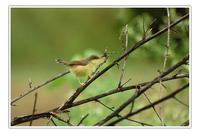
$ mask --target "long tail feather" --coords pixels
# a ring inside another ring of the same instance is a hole
[[[61,59],[56,59],[56,61],[55,59],[56,63],[67,65],[69,65],[69,62],[66,61]]]

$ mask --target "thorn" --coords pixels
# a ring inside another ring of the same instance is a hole
[[[30,84],[28,84],[30,89],[32,89],[32,83],[31,78],[28,79],[29,83]]]
[[[116,61],[115,65],[116,63],[118,70],[120,67],[119,62],[118,64]]]

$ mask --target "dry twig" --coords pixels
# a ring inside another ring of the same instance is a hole
[[[184,20],[188,18],[189,16],[189,14],[186,14],[175,22],[173,23],[171,23],[171,25],[164,28],[158,32],[151,36],[134,44],[133,47],[121,56],[115,60],[101,71],[98,73],[88,81],[87,80],[85,84],[84,82],[84,85],[79,87],[71,97],[64,102],[65,103],[61,105],[58,110],[61,111],[67,109],[82,92],[94,81],[106,72],[111,68],[114,66],[128,55],[137,49],[142,46],[149,41],[162,34],[167,31],[169,27],[172,27]]]
[[[38,96],[37,91],[34,96],[35,96],[33,108],[32,115],[34,115],[36,111],[37,98],[37,94]],[[30,121],[30,126],[32,126],[32,124],[33,120]]]
[[[136,96],[135,94],[133,95],[126,101],[121,105],[113,112],[109,115],[95,124],[97,126],[102,125],[113,118],[114,117],[128,105],[137,98],[143,93],[147,90],[153,85],[154,85],[156,81],[158,81],[162,78],[170,73],[182,65],[186,63],[189,59],[189,55],[186,56],[180,61],[175,65],[167,70],[167,71],[164,72],[157,77],[155,78],[148,84],[143,88],[141,89],[140,90]]]
[[[74,101],[90,84],[114,66],[123,59],[125,58],[131,53],[149,41],[162,34],[167,31],[170,26],[170,28],[172,27],[179,23],[188,18],[189,14],[186,14],[173,23],[172,23],[158,32],[138,42],[131,48],[125,53],[115,60],[101,71],[97,73],[89,80],[82,86],[80,86],[70,98],[66,100],[66,102],[61,106],[60,107],[59,111],[62,112],[73,106],[75,106],[86,103],[90,101],[94,101],[98,98],[94,98],[87,100],[85,100],[80,103],[80,100],[79,103],[74,102]],[[185,58],[175,65],[166,71],[164,72],[153,80],[149,82],[144,84],[144,85],[145,86],[140,89],[138,94],[128,99],[128,100],[115,110],[113,112],[110,116],[109,114],[109,119],[117,115],[122,110],[131,102],[133,101],[149,88],[156,83],[158,83],[160,79],[164,79],[164,75],[165,76],[170,73],[183,64],[188,60],[189,56],[186,56]],[[38,114],[33,115],[29,115],[15,118],[11,123],[11,125],[15,125],[32,120],[33,120],[46,117],[48,118],[51,116],[55,116],[52,114],[52,110],[49,111],[51,112],[46,112]],[[138,87],[138,85],[133,85],[135,86],[123,87],[121,91],[112,90],[114,91],[112,91],[98,96],[99,98],[107,96],[116,93]],[[31,88],[31,92],[41,87],[58,78],[54,78],[32,89]],[[30,92],[28,92],[11,101],[11,104],[20,99],[26,95],[30,93]],[[57,108],[53,109],[53,111],[58,112],[58,106]],[[98,123],[97,124],[101,125],[108,121]],[[61,77],[70,72],[64,72],[66,73],[59,77]],[[173,78],[171,79],[175,79],[177,78]],[[107,116],[106,119],[107,121]]]
[[[11,105],[13,105],[13,103],[21,99],[32,92],[44,86],[57,79],[62,77],[67,74],[71,72],[67,71],[65,72],[60,74],[54,77],[53,78],[48,80],[37,86],[32,88],[33,89],[27,90],[23,93],[21,94],[17,97],[12,100],[11,101]]]
[[[187,83],[187,84],[180,88],[175,90],[175,91],[164,97],[148,105],[144,106],[144,107],[137,110],[131,113],[129,113],[121,118],[117,119],[116,120],[111,122],[112,123],[106,124],[109,126],[115,125],[117,123],[128,117],[135,115],[147,109],[151,108],[151,107],[156,105],[162,102],[171,98],[188,87],[189,87],[189,83]]]

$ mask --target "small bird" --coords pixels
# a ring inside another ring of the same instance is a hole
[[[101,61],[102,63],[106,56],[105,54],[102,56],[92,55],[87,58],[78,60],[71,61],[67,61],[60,59],[56,59],[56,62],[68,66],[70,71],[76,76],[80,84],[83,85],[80,81],[79,77],[88,76],[86,77],[91,78],[92,76],[92,74],[100,63]]]

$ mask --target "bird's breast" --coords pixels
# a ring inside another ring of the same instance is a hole
[[[70,72],[71,71],[77,76],[86,76],[90,75],[93,71],[94,69],[92,68],[94,68],[92,64],[89,64],[84,66],[80,65],[74,66],[70,68]]]

